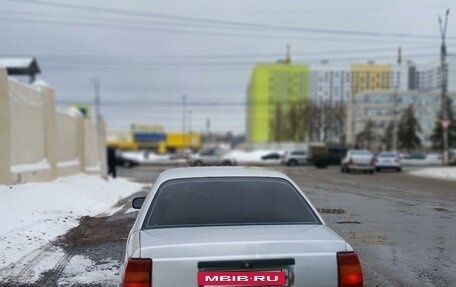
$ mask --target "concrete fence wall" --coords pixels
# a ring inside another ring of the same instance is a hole
[[[60,176],[65,176],[83,172],[106,175],[106,162],[104,135],[105,124],[100,120],[98,125],[90,121],[84,119],[80,113],[74,112],[68,114],[57,112],[55,108],[54,91],[45,84],[25,85],[7,77],[6,71],[0,68],[0,184],[11,184],[35,181],[48,181]]]

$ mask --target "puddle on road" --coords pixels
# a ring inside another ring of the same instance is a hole
[[[436,211],[445,212],[449,213],[450,211],[447,209],[443,208],[439,208],[435,207],[436,208],[432,208]]]
[[[339,209],[323,208],[317,208],[318,212],[324,214],[344,214],[346,213],[344,209]]]
[[[386,245],[387,243],[388,237],[384,234],[375,234],[375,232],[371,231],[352,231],[354,232],[350,232],[350,239],[352,239],[357,240],[370,245]]]

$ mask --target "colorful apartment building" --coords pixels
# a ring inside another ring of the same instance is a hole
[[[299,65],[284,63],[275,63],[273,64],[258,64],[254,67],[248,89],[247,94],[248,99],[247,112],[247,130],[248,138],[251,143],[265,143],[273,141],[277,141],[277,135],[278,131],[281,127],[285,128],[291,125],[290,118],[284,115],[294,106],[299,105],[305,105],[309,99],[310,89],[309,84],[310,80],[309,65]],[[285,141],[293,141],[293,139],[282,138]],[[281,109],[279,114],[277,109]]]
[[[346,137],[346,143],[349,145],[353,145],[355,141],[355,126],[353,102],[355,95],[364,91],[374,91],[389,90],[393,89],[393,67],[390,65],[380,65],[372,63],[367,64],[355,64],[351,66],[351,96],[347,103]]]
[[[386,90],[392,88],[392,81],[391,77],[392,73],[392,65],[380,65],[371,63],[373,64],[356,64],[351,66],[352,74],[352,94],[354,95],[360,92],[368,90]]]
[[[311,98],[313,103],[319,106],[326,105],[331,105],[344,104],[351,94],[351,70],[350,66],[335,66],[326,64],[326,65],[311,66]]]
[[[440,91],[436,90],[432,91],[400,91],[396,92],[390,90],[386,91],[367,91],[356,94],[354,101],[354,134],[357,135],[364,130],[368,122],[371,124],[371,130],[373,135],[370,148],[375,149],[380,149],[385,145],[384,140],[387,127],[394,121],[395,98],[397,104],[396,106],[399,116],[411,105],[413,105],[415,113],[421,128],[419,135],[422,145],[427,148],[432,146],[431,135],[436,125],[436,120],[441,109],[441,96]],[[456,102],[456,92],[449,92],[448,96],[452,99],[453,103]],[[451,107],[456,114],[456,104]]]

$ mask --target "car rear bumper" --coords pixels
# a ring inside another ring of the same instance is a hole
[[[401,168],[401,165],[397,163],[377,163],[376,166],[378,168]]]
[[[348,165],[348,168],[352,170],[374,170],[375,167],[372,165]]]

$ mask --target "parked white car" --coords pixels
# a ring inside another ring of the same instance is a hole
[[[375,165],[376,171],[380,171],[388,169],[392,169],[398,171],[398,172],[402,171],[401,159],[399,154],[395,152],[380,152],[375,158]]]
[[[290,287],[311,287],[363,286],[362,269],[357,255],[349,244],[327,226],[317,210],[296,184],[284,174],[256,168],[236,167],[192,167],[168,170],[162,173],[156,181],[146,198],[135,198],[132,207],[141,209],[127,239],[125,255],[121,270],[121,287],[138,286],[151,287],[202,286],[227,285],[221,274],[231,274],[230,285],[256,286],[260,284]]]
[[[285,152],[284,156],[282,160],[282,164],[289,166],[291,166],[304,165],[309,163],[308,159],[309,155],[307,151],[303,150],[293,150]]]
[[[342,160],[341,165],[341,172],[349,173],[356,170],[357,171],[367,172],[373,175],[375,171],[374,154],[367,150],[348,150],[346,155],[344,159]]]
[[[223,153],[218,149],[214,148],[210,148],[201,151],[200,153],[190,156],[187,161],[190,166],[219,166],[223,165],[226,166],[237,165],[236,159],[229,156]]]

